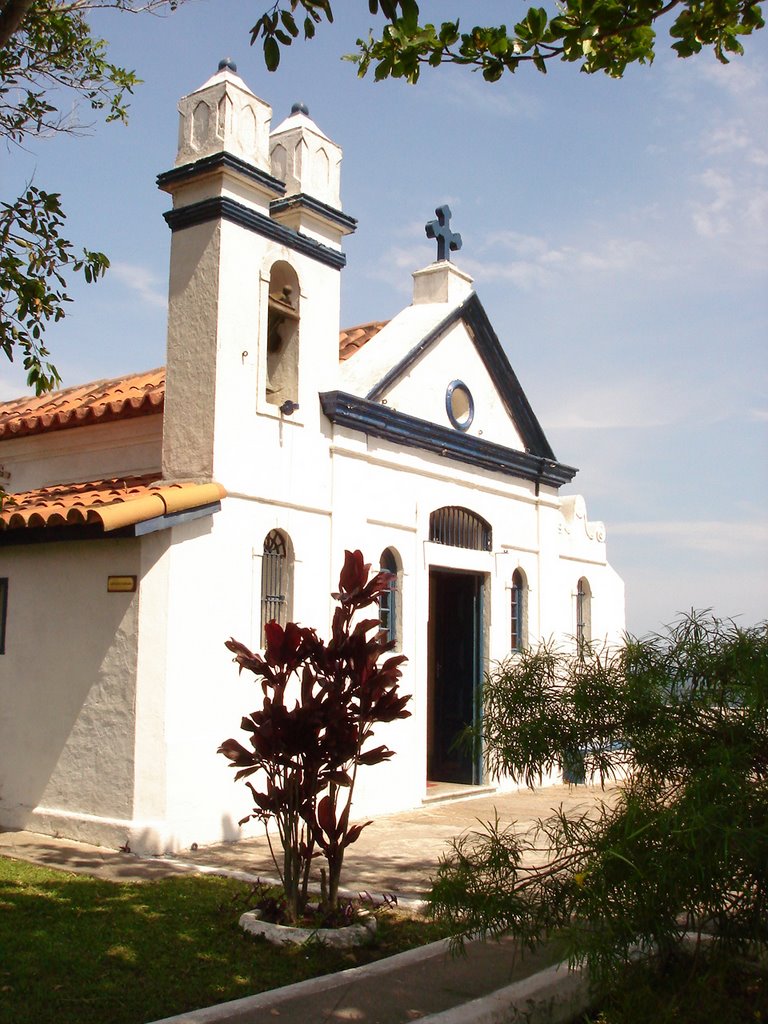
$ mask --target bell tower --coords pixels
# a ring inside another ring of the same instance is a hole
[[[310,119],[305,107],[297,105],[279,127],[270,133],[272,109],[239,78],[235,64],[226,58],[208,81],[180,101],[178,151],[174,168],[158,177],[158,186],[173,197],[173,209],[164,215],[172,233],[169,292],[166,397],[163,444],[164,479],[224,480],[236,467],[245,442],[263,446],[269,426],[308,425],[320,417],[317,393],[335,386],[338,361],[340,271],[347,262],[341,248],[342,237],[354,229],[356,222],[341,211],[339,193],[341,151]]]

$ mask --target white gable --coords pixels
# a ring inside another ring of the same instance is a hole
[[[521,436],[510,416],[465,324],[461,321],[453,325],[418,356],[401,377],[384,390],[380,400],[395,410],[447,427],[451,425],[446,403],[449,386],[458,381],[465,385],[472,398],[474,415],[465,433],[521,451],[525,449]]]
[[[359,351],[340,365],[339,385],[344,391],[364,397],[379,383],[392,368],[404,360],[418,342],[439,326],[449,311],[444,304],[408,306],[388,323]]]

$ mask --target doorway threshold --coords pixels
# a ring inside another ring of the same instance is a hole
[[[421,804],[433,804],[465,799],[478,796],[488,795],[496,792],[498,788],[494,785],[476,785],[427,781],[427,793]]]

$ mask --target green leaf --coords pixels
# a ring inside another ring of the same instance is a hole
[[[271,72],[275,72],[278,67],[280,62],[280,49],[275,39],[270,36],[264,39],[263,48],[266,68]]]
[[[294,39],[299,35],[299,29],[293,16],[288,10],[283,10],[281,13],[281,20],[284,27]]]

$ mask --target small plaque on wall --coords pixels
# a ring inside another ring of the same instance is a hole
[[[133,575],[117,575],[113,576],[108,576],[108,582],[107,589],[109,593],[131,593],[136,591],[137,587],[137,576]]]

